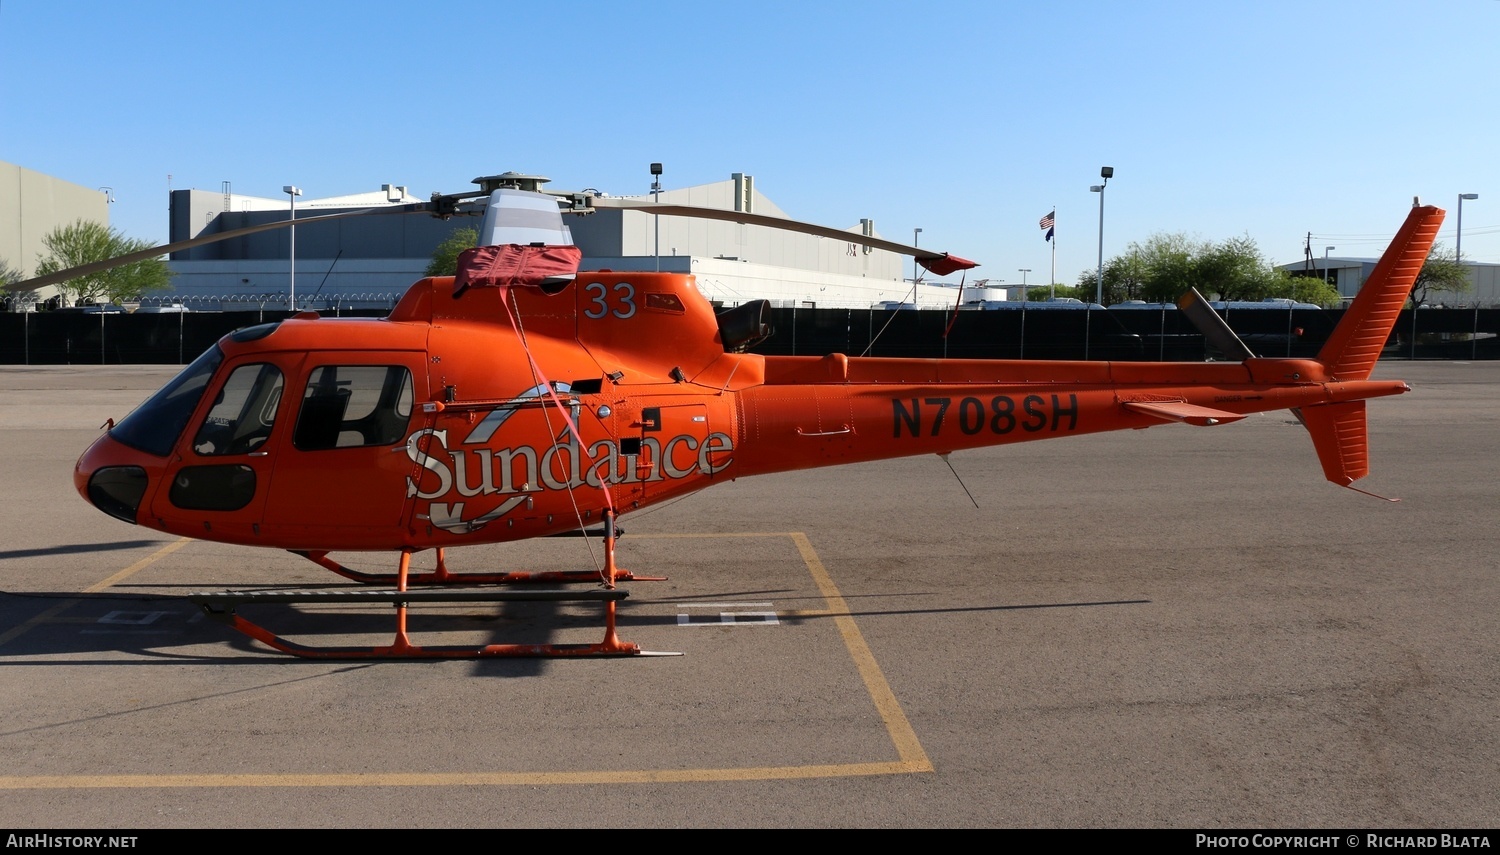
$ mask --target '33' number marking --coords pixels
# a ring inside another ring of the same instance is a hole
[[[583,312],[584,316],[593,319],[601,319],[610,314],[617,318],[626,319],[633,317],[637,308],[634,302],[635,292],[634,286],[629,283],[616,283],[611,290],[604,283],[594,282],[585,286],[585,291],[588,296],[588,308]],[[608,297],[612,289],[615,304],[613,308]]]

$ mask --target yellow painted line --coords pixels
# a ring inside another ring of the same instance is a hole
[[[793,541],[828,606],[823,610],[802,610],[798,614],[834,615],[835,624],[896,749],[899,760],[890,762],[730,768],[555,772],[258,774],[0,776],[0,790],[117,788],[394,787],[582,785],[785,780],[929,773],[935,771],[832,579],[803,532],[746,532],[703,535],[648,535],[663,538],[710,537],[788,537]],[[88,590],[95,591],[115,583],[190,542],[185,537]]]
[[[83,593],[96,593],[110,587],[142,570],[158,560],[180,549],[192,541],[189,537],[180,539],[166,546],[102,581],[88,588],[84,589]]]
[[[191,542],[191,538],[181,538],[102,581],[83,590],[84,594],[97,593],[133,575],[161,558],[174,552]],[[52,607],[0,635],[0,647],[40,625],[56,621],[58,616],[77,604],[78,600],[70,600]],[[76,622],[75,618],[67,622]]]
[[[805,534],[800,531],[790,535],[830,608],[836,611],[835,622],[875,705],[885,723],[903,763],[917,767],[916,771],[933,772],[931,763],[853,618],[847,605]]]
[[[669,533],[637,534],[629,535],[631,540],[652,539],[705,539],[751,537],[794,537],[799,533],[793,532],[723,532],[719,533],[694,534],[690,533]]]
[[[772,780],[887,775],[931,771],[908,763],[863,763],[724,769],[642,770],[565,772],[466,773],[397,773],[124,775],[0,776],[0,790],[103,788],[278,787],[518,786],[704,782],[747,780]]]

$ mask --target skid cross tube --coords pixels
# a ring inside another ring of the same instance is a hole
[[[603,527],[582,532],[568,532],[560,536],[601,537],[605,545],[606,571],[588,570],[478,572],[452,572],[447,567],[445,549],[436,548],[436,566],[432,571],[407,573],[407,584],[417,586],[461,585],[603,583],[609,585],[623,581],[666,581],[668,577],[639,575],[614,565],[614,545],[623,533],[616,525],[614,512],[607,509],[603,512],[604,523]],[[328,550],[292,550],[293,554],[299,555],[338,575],[356,582],[369,585],[396,584],[399,576],[393,573],[370,573],[350,568],[331,558]]]

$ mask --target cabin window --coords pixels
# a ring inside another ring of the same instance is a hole
[[[305,389],[293,439],[295,447],[304,451],[351,447],[395,445],[404,441],[413,406],[413,389],[410,371],[400,366],[339,366],[319,366],[311,374]]]
[[[275,366],[267,364],[250,364],[237,367],[220,389],[213,405],[193,441],[193,449],[198,455],[215,456],[251,453],[260,448],[270,436],[283,390],[283,374]]]

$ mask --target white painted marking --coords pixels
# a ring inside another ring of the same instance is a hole
[[[149,611],[145,612],[116,610],[107,613],[97,620],[97,624],[133,626],[146,626],[154,623],[163,617],[175,614],[170,611]]]
[[[735,625],[754,626],[772,626],[779,625],[779,618],[769,602],[759,603],[689,603],[679,604],[678,625],[684,627],[697,627]],[[685,609],[718,609],[717,620],[709,616],[700,616],[696,618]]]

